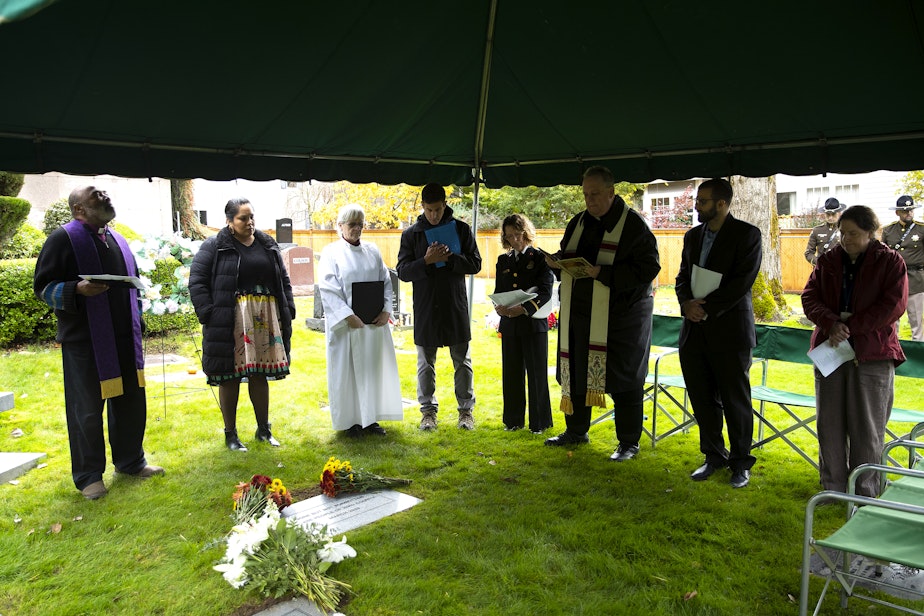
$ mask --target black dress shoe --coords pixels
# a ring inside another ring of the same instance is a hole
[[[750,470],[738,470],[737,471],[733,471],[730,482],[731,488],[741,488],[747,486],[749,482],[750,476]]]
[[[586,433],[578,435],[566,431],[558,435],[545,440],[545,445],[550,446],[562,446],[583,444],[589,442],[589,438]]]
[[[691,473],[691,479],[694,481],[702,481],[707,479],[715,473],[721,466],[714,465],[708,462],[707,462]]]
[[[639,452],[639,447],[637,444],[629,445],[620,444],[618,447],[610,457],[610,460],[618,462],[624,462],[633,459]]]
[[[247,447],[240,441],[236,430],[225,430],[225,439],[227,448],[232,451],[247,451]]]
[[[376,421],[368,426],[362,429],[364,434],[369,434],[381,436],[386,436],[386,430],[380,426]]]
[[[362,426],[359,424],[355,424],[348,429],[344,431],[345,436],[353,438],[359,438],[365,435]]]
[[[505,431],[516,431],[521,429],[524,427],[521,425],[514,425],[512,426],[505,426]]]

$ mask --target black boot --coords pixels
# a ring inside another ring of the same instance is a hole
[[[225,439],[227,448],[232,451],[247,451],[247,447],[239,440],[236,428],[231,430],[225,430]]]
[[[270,430],[271,426],[270,422],[265,424],[259,424],[255,434],[255,438],[260,441],[268,442],[271,445],[278,448],[280,445],[279,441],[273,436]]]

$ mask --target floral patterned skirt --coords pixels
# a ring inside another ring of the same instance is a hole
[[[208,384],[217,385],[224,381],[246,378],[250,376],[263,376],[270,380],[284,379],[289,373],[289,361],[285,349],[279,319],[279,312],[276,298],[272,295],[257,293],[241,293],[237,296],[234,331],[235,340],[234,357],[234,373],[226,375],[209,375]]]

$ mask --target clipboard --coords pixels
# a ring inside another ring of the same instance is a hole
[[[352,285],[352,311],[361,319],[364,324],[371,324],[384,310],[384,281],[370,281],[366,282],[354,282]]]

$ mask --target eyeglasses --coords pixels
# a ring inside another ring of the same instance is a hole
[[[364,226],[364,222],[344,222],[340,224],[347,226],[350,228],[363,228]]]
[[[707,203],[711,201],[716,201],[716,199],[712,198],[695,198],[694,200],[694,204],[697,205],[701,205]]]

